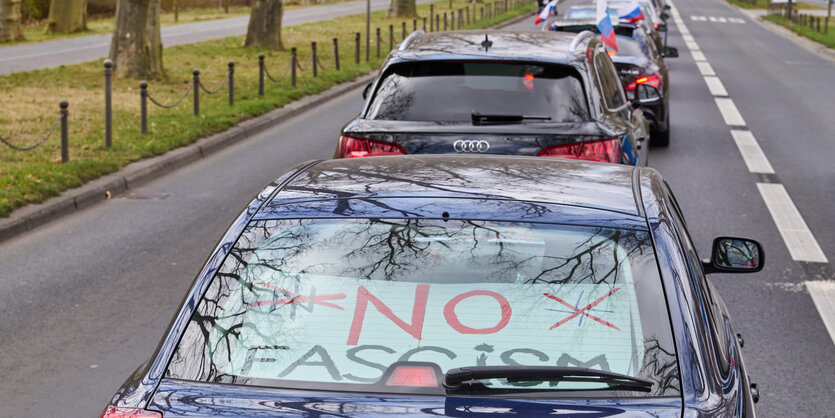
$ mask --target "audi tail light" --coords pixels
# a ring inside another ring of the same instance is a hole
[[[396,144],[349,136],[341,135],[339,139],[338,158],[352,158],[372,156],[397,155],[407,154],[401,146]]]
[[[569,144],[552,146],[544,148],[539,155],[541,157],[566,158],[601,162],[618,163],[620,160],[620,144],[617,138],[600,140]]]
[[[158,412],[141,409],[113,407],[107,407],[99,418],[162,418],[162,414]]]
[[[655,74],[655,75],[642,76],[633,81],[626,86],[625,89],[630,91],[635,90],[638,84],[645,84],[650,85],[656,88],[660,88],[661,84],[661,79],[659,75]]]

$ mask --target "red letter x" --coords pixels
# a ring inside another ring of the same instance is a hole
[[[583,308],[579,309],[559,298],[548,293],[544,293],[545,296],[560,303],[565,306],[574,311],[574,313],[556,323],[548,329],[551,330],[563,324],[580,315],[583,315],[602,324],[619,331],[621,330],[614,325],[596,316],[590,314],[586,311],[592,308],[618,291],[621,288],[616,288],[614,289]]]
[[[283,293],[291,297],[288,299],[281,299],[269,301],[260,301],[252,303],[251,306],[258,306],[275,305],[279,306],[294,303],[299,304],[309,302],[311,302],[316,305],[326,306],[337,309],[344,310],[344,308],[335,304],[324,301],[343,299],[347,296],[343,293],[320,295],[315,295],[311,297],[300,295],[278,287],[273,286],[263,282],[258,282],[257,284],[266,288]]]

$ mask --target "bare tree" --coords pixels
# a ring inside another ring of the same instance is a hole
[[[21,27],[21,17],[20,8],[21,0],[0,0],[0,41],[8,41],[21,40],[23,39],[23,35]]]
[[[46,33],[69,33],[86,29],[87,0],[51,0]]]
[[[160,14],[160,0],[118,0],[113,38],[111,44],[110,57],[114,62],[117,76],[138,79],[155,79],[164,75],[159,14]]]
[[[244,46],[251,47],[261,47],[276,50],[280,50],[284,48],[281,40],[281,25],[283,14],[283,5],[282,0],[254,0],[252,8]]]
[[[417,17],[416,4],[416,0],[390,0],[390,4],[388,14],[389,17],[407,18],[412,18]]]

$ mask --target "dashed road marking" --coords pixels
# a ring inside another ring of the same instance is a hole
[[[774,170],[752,133],[746,130],[732,130],[730,131],[744,161],[750,173],[775,174]]]
[[[693,41],[685,41],[686,46],[692,51],[693,50],[700,50],[698,44]]]
[[[706,61],[706,59],[704,55],[701,51],[697,50],[690,50],[691,54],[695,62],[696,61]]]
[[[835,344],[835,281],[806,281],[805,285],[819,313],[830,336]]]
[[[807,225],[782,184],[776,183],[756,183],[761,195],[787,247],[792,258],[797,261],[824,263],[829,262]]]
[[[715,100],[717,106],[726,124],[732,126],[746,126],[745,122],[731,98],[721,98],[717,97]]]
[[[696,62],[697,66],[700,72],[703,76],[713,76],[716,74],[715,73],[711,65],[707,62]]]
[[[721,81],[718,77],[712,76],[705,76],[704,79],[710,91],[713,96],[728,96],[728,93],[725,88]]]
[[[705,16],[691,15],[691,20],[698,22],[706,22],[708,21],[714,23],[725,23],[744,24],[746,23],[744,19],[732,17],[727,17]]]

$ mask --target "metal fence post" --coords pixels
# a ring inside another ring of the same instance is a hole
[[[265,54],[261,53],[258,58],[259,58],[259,85],[258,92],[259,96],[264,96],[265,72]]]
[[[113,65],[111,59],[106,59],[104,62],[105,90],[105,147],[110,148],[112,144],[112,69]]]
[[[470,17],[470,9],[468,5],[466,8],[465,6],[466,16],[466,24],[469,25],[471,24]]]
[[[339,57],[338,42],[338,38],[334,36],[333,40],[334,50],[334,60],[336,70],[340,70]]]
[[[291,85],[295,88],[297,84],[297,67],[298,63],[297,58],[297,48],[292,46],[291,51]]]
[[[430,20],[430,32],[434,32],[435,31],[434,18],[435,15],[434,10],[434,5],[430,5],[430,12],[429,16]]]
[[[456,17],[455,11],[450,11],[450,26],[451,30],[455,30],[455,15]]]
[[[405,40],[406,36],[406,22],[404,21],[402,21],[402,40]]]
[[[461,29],[463,25],[464,20],[463,19],[463,9],[459,8],[458,11],[458,25],[459,29]]]
[[[376,55],[379,60],[380,57],[380,53],[381,35],[381,31],[379,27],[377,27],[376,30]]]
[[[68,108],[69,104],[67,100],[62,100],[59,105],[60,109],[61,131],[61,153],[62,163],[66,163],[69,162],[68,137]]]
[[[140,122],[141,128],[141,134],[146,136],[147,132],[147,106],[148,90],[147,92],[148,85],[147,81],[140,81],[140,98],[141,118]]]
[[[443,15],[443,30],[446,31],[448,30],[448,16],[447,12],[444,12]]]
[[[424,17],[422,19],[422,29],[425,33],[427,28],[426,27],[427,19],[428,18]]]
[[[199,69],[193,69],[193,89],[194,93],[193,98],[193,110],[194,116],[199,116],[199,93],[200,81],[199,76],[200,72]]]
[[[312,40],[311,45],[311,61],[313,72],[313,77],[317,77],[318,73],[317,64],[318,66],[317,55],[317,42]]]
[[[484,7],[482,7],[484,6],[480,7],[480,20],[483,20],[484,18]]]
[[[417,31],[417,18],[414,18],[413,21],[413,32]]]
[[[228,87],[228,91],[229,97],[228,98],[230,107],[234,105],[234,69],[235,63],[232,61],[228,61],[228,76],[229,78],[228,83],[229,83]]]
[[[389,49],[390,51],[393,50],[394,42],[393,27],[394,26],[390,24],[389,27]]]
[[[356,32],[355,37],[355,44],[356,48],[355,55],[355,63],[358,64],[360,63],[360,46],[361,36],[360,32]]]
[[[435,28],[437,28],[436,30],[440,31],[440,14],[436,14],[435,17]]]

